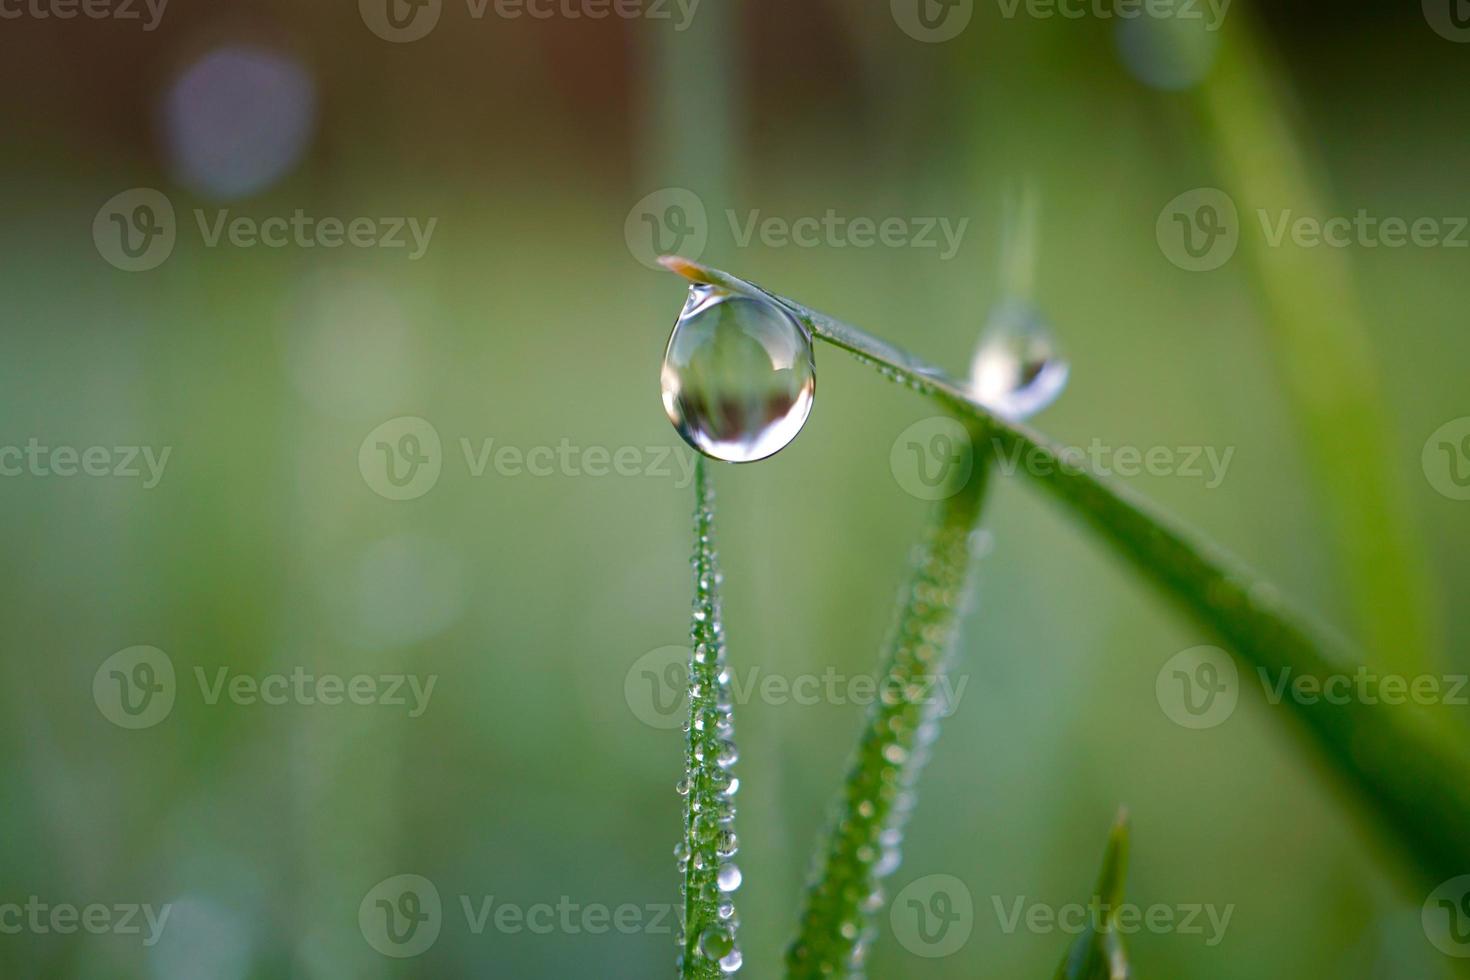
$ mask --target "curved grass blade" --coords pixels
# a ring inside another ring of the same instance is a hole
[[[939,506],[917,551],[910,579],[903,593],[881,672],[881,694],[871,708],[809,887],[797,937],[787,952],[788,977],[797,978],[847,976],[857,969],[875,932],[874,916],[884,905],[879,880],[897,868],[903,825],[913,806],[913,786],[924,766],[929,746],[937,732],[946,661],[955,638],[970,577],[973,534],[981,509],[987,478],[987,460],[978,456],[969,482]]]
[[[1353,610],[1374,662],[1406,674],[1432,665],[1429,564],[1419,546],[1401,475],[1381,461],[1392,457],[1392,438],[1386,417],[1375,357],[1348,249],[1272,247],[1242,234],[1280,364],[1278,374],[1300,423],[1303,453],[1312,466]],[[1242,214],[1323,214],[1318,187],[1322,184],[1307,144],[1294,131],[1285,76],[1276,63],[1270,43],[1250,11],[1242,11],[1225,22],[1220,62],[1196,90],[1221,168],[1239,199]]]
[[[729,771],[736,761],[730,684],[727,666],[719,596],[721,577],[713,541],[714,496],[705,459],[699,456],[696,465],[695,550],[691,561],[696,585],[691,633],[693,646],[689,668],[689,720],[687,725],[686,772],[677,789],[684,798],[684,837],[675,852],[683,878],[681,889],[683,899],[680,974],[684,980],[711,980],[739,968],[741,956],[736,941],[737,918],[729,895],[741,883],[738,868],[729,860],[737,850],[733,799],[739,782]]]
[[[1133,976],[1116,922],[1118,911],[1124,900],[1124,885],[1128,855],[1129,835],[1126,811],[1120,811],[1110,833],[1102,870],[1095,889],[1095,917],[1075,940],[1057,971],[1054,980],[1130,980]]]
[[[1089,524],[1099,535],[1199,623],[1222,637],[1249,673],[1314,679],[1319,686],[1334,676],[1353,673],[1359,663],[1341,644],[1276,598],[1274,589],[1222,550],[1168,518],[1140,496],[1090,471],[1084,454],[1066,449],[1031,429],[999,419],[970,398],[963,386],[929,364],[863,331],[721,271],[677,258],[666,258],[663,264],[684,277],[766,297],[789,308],[816,336],[876,365],[882,373],[911,387],[982,427],[996,455],[1024,462],[1021,468]],[[1413,704],[1391,706],[1349,698],[1346,704],[1286,697],[1284,712],[1325,760],[1430,883],[1436,884],[1470,869],[1470,761],[1461,720],[1430,715]]]

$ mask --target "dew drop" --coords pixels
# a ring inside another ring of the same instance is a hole
[[[718,961],[733,951],[735,947],[733,934],[729,929],[721,925],[712,925],[703,930],[699,939],[699,950],[707,958]]]
[[[971,366],[971,391],[980,403],[1006,419],[1023,420],[1050,405],[1060,394],[1068,380],[1069,368],[1041,314],[1029,304],[1018,300],[1009,300],[997,305],[988,319],[973,356]]]
[[[811,411],[815,385],[815,368],[810,336],[787,310],[770,301],[695,283],[670,336],[661,372],[662,398],[666,413],[681,437],[697,450],[716,459],[739,463],[765,459],[789,444],[801,430]]]
[[[718,966],[723,973],[732,974],[740,970],[743,963],[743,958],[741,952],[737,949],[733,949],[730,953],[718,960]]]
[[[732,892],[738,889],[743,879],[740,869],[734,863],[725,863],[720,866],[717,872],[716,884],[720,892],[727,893]]]

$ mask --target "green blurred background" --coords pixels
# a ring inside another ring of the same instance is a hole
[[[173,447],[161,480],[20,473],[2,478],[5,752],[0,790],[0,901],[172,905],[158,943],[133,935],[0,934],[4,977],[652,977],[672,974],[671,922],[647,910],[675,902],[681,737],[640,720],[624,685],[640,656],[687,638],[691,487],[655,462],[680,442],[659,407],[656,371],[683,288],[640,264],[638,203],[663,187],[689,188],[708,212],[703,259],[866,327],[962,375],[985,314],[1006,292],[1000,273],[1006,196],[1028,182],[1039,202],[1033,291],[1073,364],[1069,389],[1036,425],[1069,444],[1235,447],[1224,481],[1142,476],[1127,482],[1221,542],[1376,657],[1410,670],[1469,670],[1470,505],[1439,492],[1420,461],[1426,438],[1467,408],[1466,252],[1447,247],[1267,248],[1253,209],[1413,217],[1466,215],[1467,48],[1436,31],[1416,5],[1232,7],[1218,33],[1042,15],[982,2],[955,38],[935,44],[904,31],[902,3],[706,4],[635,17],[509,17],[446,0],[432,32],[400,43],[375,35],[371,5],[173,2],[151,31],[131,19],[20,15],[0,22],[4,87],[0,446]],[[993,535],[955,669],[969,683],[934,752],[892,891],[928,873],[957,875],[975,898],[971,939],[946,959],[921,959],[884,932],[868,971],[874,977],[1048,977],[1071,936],[1002,928],[994,903],[1084,901],[1118,803],[1134,815],[1130,896],[1140,904],[1234,906],[1223,942],[1173,932],[1129,937],[1141,977],[1436,978],[1451,965],[1420,928],[1425,884],[1409,876],[1258,695],[1217,728],[1188,731],[1160,710],[1154,679],[1169,656],[1212,639],[1171,611],[1067,514],[1018,480],[997,487],[985,522]],[[766,463],[717,467],[727,635],[737,675],[870,674],[925,509],[889,469],[894,439],[933,409],[832,348],[819,349],[817,407],[798,441]],[[790,704],[756,696],[737,706],[743,976],[776,976],[816,838],[863,716],[854,703]],[[427,249],[207,246],[192,213],[438,219]],[[194,677],[230,674],[438,675],[429,706],[208,703]],[[960,249],[739,244],[727,213],[969,220]],[[406,872],[432,880],[445,905],[438,941],[412,960],[380,956],[358,927],[359,903],[380,880]],[[1241,250],[1218,270],[1191,273],[1170,261],[1155,229],[1167,202],[1199,186],[1224,188],[1242,213]],[[178,675],[169,715],[138,731],[114,725],[92,694],[103,661],[136,644],[164,650]],[[145,272],[116,268],[91,232],[106,201],[138,186],[162,191],[177,214],[174,251]],[[427,419],[442,441],[438,482],[409,501],[379,494],[358,450],[378,425],[405,416]],[[471,472],[461,446],[636,448],[640,476]],[[511,906],[640,907],[642,929],[470,929],[459,898]],[[1324,334],[1293,336],[1292,302],[1309,304]],[[1398,563],[1355,556],[1343,524]],[[1356,451],[1318,451],[1331,431]]]

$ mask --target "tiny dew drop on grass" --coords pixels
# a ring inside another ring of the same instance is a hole
[[[690,286],[687,300],[670,336],[661,371],[662,398],[665,411],[681,437],[701,453],[728,462],[745,463],[767,458],[789,444],[799,434],[811,411],[816,381],[811,338],[804,326],[786,309],[764,299],[697,283]]]

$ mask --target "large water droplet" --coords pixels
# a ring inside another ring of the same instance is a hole
[[[1024,420],[1052,403],[1066,386],[1069,368],[1041,314],[1027,302],[1008,299],[993,310],[983,330],[971,363],[971,389],[976,400],[1002,417],[1011,420]]]
[[[661,372],[662,399],[667,415],[681,436],[701,453],[729,462],[753,462],[770,456],[790,443],[804,426],[813,404],[815,369],[810,337],[801,324],[787,311],[773,302],[701,284],[694,284],[671,334]]]
[[[713,925],[704,929],[699,938],[699,950],[707,958],[718,961],[735,949],[734,936],[730,930],[722,926]]]

